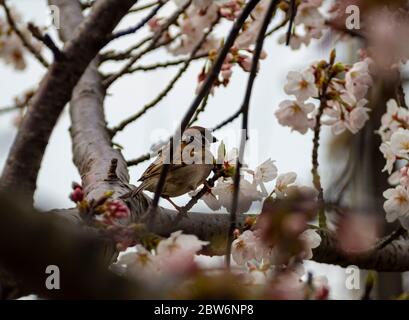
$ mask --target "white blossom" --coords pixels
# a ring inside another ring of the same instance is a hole
[[[308,130],[314,126],[315,120],[308,116],[315,110],[315,105],[311,103],[306,104],[302,102],[286,100],[279,104],[279,109],[275,113],[279,123],[284,126],[287,126],[301,133],[301,134],[305,134]]]
[[[380,151],[381,151],[383,155],[386,160],[386,164],[382,171],[382,172],[386,171],[390,174],[392,172],[396,158],[395,154],[392,150],[389,142],[385,143],[382,143],[380,147]]]
[[[246,180],[242,177],[240,180],[240,185],[239,190],[237,211],[241,213],[246,212],[254,201],[258,201],[262,200],[262,195],[257,189],[255,185]],[[231,210],[234,188],[234,184],[233,179],[229,178],[225,179],[220,177],[216,185],[212,190],[213,194],[216,195],[222,206],[229,212],[231,212]]]
[[[238,238],[233,241],[232,246],[232,257],[235,262],[239,265],[245,265],[247,261],[255,260],[260,261],[268,256],[268,250],[255,235],[253,231],[247,230],[241,234]]]
[[[388,222],[392,222],[399,218],[403,216],[407,216],[409,213],[409,193],[407,189],[400,185],[395,188],[391,188],[385,191],[383,195],[387,200],[384,204],[384,208],[386,212],[386,219]]]
[[[129,276],[135,278],[140,278],[144,276],[151,275],[158,271],[155,263],[154,256],[147,250],[142,246],[138,244],[135,252],[131,252],[125,253],[119,257],[118,261],[115,265],[125,267],[125,273]]]
[[[301,73],[292,71],[288,72],[287,79],[288,81],[284,88],[285,92],[290,95],[292,94],[296,96],[297,100],[303,102],[308,99],[312,97],[318,97],[318,89],[315,83],[315,77],[312,70],[308,69]]]
[[[307,260],[311,259],[313,256],[312,249],[317,248],[320,244],[322,239],[321,238],[317,231],[313,229],[306,229],[299,237],[299,238],[303,243],[304,244],[303,251],[303,258]]]
[[[287,194],[288,191],[293,187],[297,177],[297,174],[294,172],[290,172],[288,173],[282,174],[278,176],[277,181],[276,179],[275,193],[278,198],[284,198]]]
[[[254,172],[254,180],[257,182],[269,182],[273,180],[277,177],[277,168],[274,163],[274,161],[269,158],[257,167],[256,168]]]
[[[332,100],[328,101],[328,108],[324,109],[324,113],[328,118],[322,121],[323,124],[330,125],[334,135],[342,134],[346,129],[355,134],[361,129],[362,129],[369,118],[368,113],[369,109],[364,107],[368,102],[365,98],[357,101],[354,96],[347,92],[343,92],[337,100]]]
[[[371,62],[370,58],[365,60],[355,63],[351,69],[347,72],[345,77],[346,85],[345,85],[348,92],[354,96],[356,100],[363,99],[366,95],[369,88],[372,84],[372,78],[369,73],[369,65]]]
[[[221,204],[219,200],[215,197],[211,191],[210,191],[206,193],[199,199],[203,201],[204,201],[207,206],[211,209],[215,211],[220,209],[221,208]],[[189,196],[193,197],[196,196],[201,189],[201,188],[198,189],[189,193]]]
[[[209,242],[200,240],[194,235],[190,235],[182,234],[182,231],[176,231],[171,234],[170,237],[159,242],[156,250],[158,255],[166,254],[170,255],[179,250],[194,254],[202,249],[203,245],[204,246],[210,243]]]
[[[392,152],[397,156],[402,157],[407,157],[409,153],[409,130],[399,129],[399,130],[392,134],[390,143]]]

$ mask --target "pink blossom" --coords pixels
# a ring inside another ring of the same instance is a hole
[[[279,104],[279,109],[275,113],[279,123],[282,125],[287,126],[301,133],[301,134],[305,134],[309,129],[313,127],[315,122],[311,115],[315,108],[315,105],[311,103],[307,103],[296,101],[286,100]]]

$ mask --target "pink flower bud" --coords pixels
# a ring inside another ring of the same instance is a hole
[[[69,198],[72,199],[70,200],[76,203],[81,202],[84,198],[84,193],[82,187],[78,187],[70,194]]]
[[[129,208],[121,201],[119,200],[110,200],[107,204],[107,210],[106,214],[107,218],[119,219],[128,218],[130,214]]]
[[[221,74],[224,80],[225,79],[230,79],[232,75],[232,70],[230,69],[228,70],[223,70],[221,73]]]
[[[242,67],[244,71],[249,72],[251,71],[252,61],[253,60],[249,57],[245,56],[241,56],[239,60],[239,63],[241,67]]]

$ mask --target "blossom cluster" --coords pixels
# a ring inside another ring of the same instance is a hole
[[[279,258],[280,254],[279,249],[275,247],[269,247],[263,242],[257,231],[246,230],[232,243],[232,256],[235,262],[240,265],[244,265],[248,264],[251,266],[264,264],[273,265],[280,265],[281,261]],[[311,229],[307,229],[297,236],[302,243],[303,247],[300,257],[303,259],[308,260],[313,257],[312,250],[320,245],[321,238],[315,230]]]
[[[228,21],[233,21],[237,18],[245,4],[244,0],[224,0],[212,1],[202,0],[193,2],[178,21],[180,32],[180,40],[175,43],[171,41],[167,47],[170,53],[177,55],[184,55],[190,53],[201,40],[212,25],[221,19]],[[261,0],[245,23],[233,46],[225,60],[218,79],[214,82],[214,87],[221,86],[227,86],[232,75],[234,66],[239,66],[244,72],[249,72],[252,64],[254,46],[269,4],[269,0]],[[322,5],[322,0],[305,0],[296,3],[297,13],[294,20],[294,26],[291,36],[290,47],[297,50],[303,44],[308,45],[312,39],[319,39],[325,26],[325,20],[319,9]],[[219,48],[223,43],[221,38],[212,33],[207,38],[199,50],[198,54],[208,53],[208,59],[205,63],[198,77],[198,87],[203,82],[213,63]],[[288,18],[290,9],[287,2],[283,1],[278,5]],[[152,31],[157,30],[160,23],[155,17],[150,23]],[[174,0],[177,6],[181,7],[185,4],[185,0]],[[266,58],[267,53],[263,51],[260,59]],[[286,35],[282,36],[279,41],[285,41]],[[170,35],[167,31],[164,36],[170,39]]]
[[[380,149],[386,161],[383,171],[387,171],[390,176],[390,183],[396,186],[385,191],[383,196],[387,199],[384,204],[384,208],[386,212],[386,221],[392,222],[398,219],[405,228],[409,229],[409,110],[401,106],[394,100],[389,100],[387,104],[387,111],[383,116],[381,122],[381,126],[378,132],[382,138],[382,142]],[[401,168],[395,171],[394,170],[399,160],[404,164]]]
[[[213,294],[224,296],[220,291],[229,291],[230,285],[233,289],[242,286],[247,291],[252,286],[262,288],[260,297],[274,299],[311,299],[322,300],[327,299],[329,294],[327,277],[313,277],[309,274],[306,278],[299,268],[291,268],[284,270],[280,268],[267,268],[266,265],[259,266],[249,261],[247,270],[243,272],[243,268],[233,268],[230,274],[222,270],[201,268],[200,262],[196,258],[197,253],[210,243],[202,241],[195,236],[183,234],[181,230],[171,234],[169,238],[162,239],[154,248],[149,249],[139,244],[131,251],[122,254],[111,268],[121,274],[135,279],[157,281],[162,287],[165,292],[168,288],[172,291],[174,278],[178,280],[178,290],[183,292],[183,288],[187,286],[185,294],[190,298],[192,293],[204,290],[206,294],[211,294],[212,289],[217,291]],[[253,238],[250,231],[246,231],[240,236],[240,240],[248,250],[257,250],[257,247],[247,248],[252,245]],[[317,238],[309,232],[301,235],[312,249],[317,245]],[[223,288],[219,288],[220,281],[221,277],[225,279],[230,277],[231,281],[223,283]],[[197,285],[196,281],[200,281],[201,285]],[[233,250],[233,259],[236,253]],[[193,291],[191,285],[195,287]],[[238,246],[235,242],[234,246]]]
[[[136,245],[135,251],[126,253],[122,255],[116,265],[124,268],[124,272],[129,276],[137,278],[162,274],[182,275],[197,268],[194,261],[195,254],[200,251],[208,242],[199,240],[195,235],[187,235],[182,233],[182,231],[172,232],[169,238],[164,239],[159,242],[155,249],[150,251],[141,245]]]
[[[348,65],[340,63],[321,61],[312,65],[307,69],[302,72],[296,72],[292,71],[288,73],[287,82],[284,89],[287,94],[295,96],[295,100],[286,100],[280,103],[279,108],[275,114],[279,123],[303,134],[309,130],[314,128],[316,124],[316,118],[320,108],[323,108],[323,116],[321,120],[321,124],[330,126],[333,134],[337,135],[342,133],[347,130],[355,134],[364,126],[369,117],[368,113],[369,109],[365,107],[368,102],[365,97],[372,83],[372,78],[370,74],[370,68],[371,60],[368,58],[353,65]],[[318,101],[318,108],[310,99]]]

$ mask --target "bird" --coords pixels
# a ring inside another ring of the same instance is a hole
[[[169,201],[177,210],[181,209],[169,198],[177,197],[197,189],[201,184],[205,184],[207,178],[214,168],[215,160],[210,150],[210,144],[214,143],[218,141],[212,134],[210,130],[200,126],[191,126],[185,130],[181,138],[180,143],[173,153],[173,157],[163,188],[161,197]],[[152,192],[155,192],[164,163],[170,151],[170,141],[161,151],[156,158],[145,171],[140,178],[141,183],[138,187],[121,198],[133,198],[139,193],[144,190]]]

